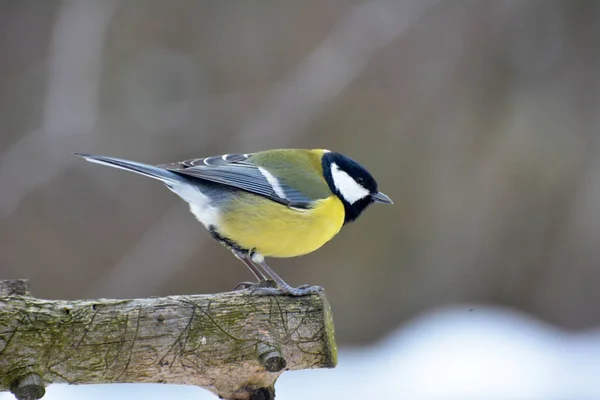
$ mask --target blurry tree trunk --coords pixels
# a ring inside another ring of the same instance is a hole
[[[28,282],[23,280],[0,281],[0,390],[10,390],[20,399],[38,399],[44,395],[44,383],[93,384],[104,383],[169,383],[201,386],[226,399],[274,399],[274,383],[282,371],[336,366],[336,350],[330,306],[323,295],[302,297],[272,296],[255,296],[242,292],[126,300],[106,299],[69,301],[36,299],[28,295]]]

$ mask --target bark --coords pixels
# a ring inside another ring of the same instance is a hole
[[[254,296],[245,291],[227,293],[124,300],[108,299],[68,301],[39,299],[28,296],[28,286],[26,280],[0,281],[0,391],[10,390],[19,398],[39,398],[44,395],[43,383],[95,384],[102,383],[169,383],[201,386],[226,399],[269,399],[274,397],[274,383],[283,371],[335,366],[337,359],[331,310],[324,294],[302,297],[272,296]]]

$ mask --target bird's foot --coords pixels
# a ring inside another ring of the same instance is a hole
[[[241,282],[236,285],[233,290],[237,291],[255,288],[255,287],[262,288],[275,288],[277,287],[276,283],[272,280],[263,280],[265,281],[253,282]]]
[[[256,282],[239,282],[238,285],[237,283],[233,289],[233,291],[235,291],[244,290],[249,288],[256,284]]]
[[[322,287],[318,286],[303,285],[299,287],[295,288],[291,287],[265,286],[261,282],[250,287],[248,289],[252,295],[265,296],[278,296],[285,295],[293,297],[300,297],[305,296],[316,295],[321,294],[324,290]],[[267,282],[274,282],[272,281],[264,281]]]

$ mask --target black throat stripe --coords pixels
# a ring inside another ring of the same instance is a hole
[[[249,253],[251,250],[242,248],[239,244],[230,239],[220,235],[216,230],[215,226],[210,225],[208,229],[211,236],[220,243],[226,247],[241,253]]]

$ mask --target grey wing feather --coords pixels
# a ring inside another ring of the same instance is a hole
[[[290,207],[303,208],[309,208],[313,202],[299,191],[281,182],[275,177],[271,177],[271,182],[258,166],[252,163],[250,159],[253,154],[226,154],[226,155],[192,159],[175,163],[159,165],[163,168],[187,176],[202,179],[240,189],[265,197]]]
[[[233,163],[241,163],[249,158],[251,154],[224,154],[226,155],[215,156],[204,158],[198,158],[184,161],[181,163],[187,167],[192,167],[200,165],[210,166],[213,167],[225,165]]]

